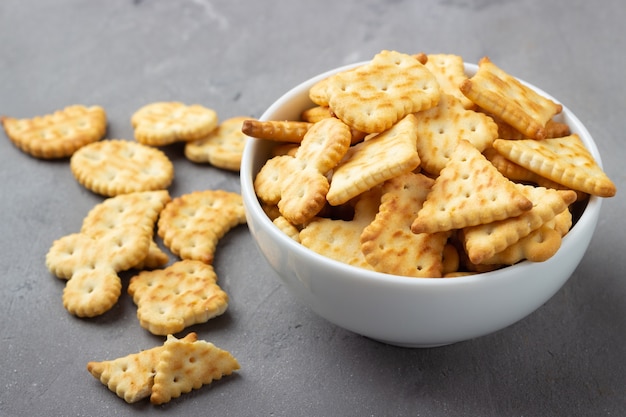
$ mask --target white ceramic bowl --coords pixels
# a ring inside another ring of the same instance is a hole
[[[592,197],[575,225],[563,239],[561,248],[552,258],[542,263],[523,262],[497,271],[450,279],[410,278],[373,272],[350,266],[315,253],[286,236],[271,222],[262,209],[254,192],[253,179],[268,157],[271,144],[264,141],[251,139],[246,146],[241,163],[241,186],[249,229],[259,249],[291,293],[320,316],[341,327],[370,338],[394,345],[409,347],[429,347],[449,344],[482,336],[504,328],[529,315],[553,296],[569,278],[581,260],[590,242],[598,220],[602,199]],[[302,110],[314,106],[308,97],[308,90],[315,82],[339,71],[362,64],[358,63],[329,71],[306,81],[287,92],[266,110],[260,120],[297,120]],[[590,134],[576,116],[564,106],[561,118],[578,134],[597,161],[601,164],[599,152]],[[471,76],[478,69],[475,65],[466,64],[466,73]],[[554,98],[535,87],[531,86],[547,97]]]

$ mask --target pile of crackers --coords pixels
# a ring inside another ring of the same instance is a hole
[[[131,116],[135,140],[106,139],[107,117],[103,107],[74,105],[48,115],[25,119],[6,117],[0,119],[9,138],[18,148],[36,158],[45,159],[68,158],[71,171],[79,184],[105,198],[86,214],[80,230],[54,240],[46,256],[46,267],[56,276],[67,281],[62,296],[63,306],[72,314],[79,317],[94,317],[107,313],[119,300],[123,286],[118,272],[129,270],[137,271],[128,284],[128,292],[137,306],[137,317],[141,326],[153,334],[167,337],[163,345],[116,359],[86,364],[90,373],[127,402],[135,402],[148,397],[153,404],[161,404],[239,369],[239,363],[230,353],[202,340],[193,332],[178,340],[174,335],[192,325],[203,323],[226,312],[229,296],[218,284],[218,278],[212,264],[219,239],[232,228],[246,222],[242,199],[238,193],[221,190],[199,190],[172,199],[167,189],[174,178],[174,165],[160,148],[178,142],[184,143],[185,156],[192,162],[210,164],[220,169],[239,171],[241,156],[247,137],[242,132],[242,123],[247,117],[236,117],[219,122],[215,110],[198,105],[188,105],[178,102],[157,102],[142,107]],[[159,247],[154,238],[155,231],[176,259],[170,265],[170,256]]]
[[[310,87],[309,96],[314,106],[302,112],[300,121],[244,121],[243,132],[253,137],[277,142],[272,154],[253,180],[257,196],[273,222],[290,237],[322,255],[369,270],[410,277],[453,277],[495,270],[525,260],[541,262],[555,254],[575,220],[572,214],[592,196],[612,197],[617,189],[578,137],[559,117],[563,106],[538,93],[483,57],[474,76],[466,75],[462,56],[450,54],[409,54],[383,50],[368,63],[334,74]]]

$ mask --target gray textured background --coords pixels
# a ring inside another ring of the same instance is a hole
[[[0,132],[1,214],[0,275],[0,416],[124,416],[128,415],[313,416],[617,416],[626,414],[626,260],[623,254],[624,204],[624,66],[626,6],[622,0],[584,1],[507,0],[375,1],[224,1],[74,0],[42,1],[2,0],[0,7],[0,114],[23,118],[47,113],[71,104],[102,105],[108,113],[108,137],[132,139],[130,115],[142,105],[159,100],[176,100],[213,107],[222,119],[238,115],[259,117],[267,106],[290,87],[315,74],[340,65],[368,59],[384,48],[405,52],[458,53],[471,63],[486,55],[503,68],[551,93],[577,114],[596,139],[608,173],[618,186],[618,196],[605,201],[599,225],[585,258],[563,289],[532,315],[503,331],[478,339],[434,349],[404,349],[383,345],[328,324],[294,301],[260,257],[244,225],[232,231],[219,244],[215,265],[222,286],[232,297],[227,314],[189,329],[234,354],[243,366],[238,373],[157,408],[144,401],[131,406],[125,403],[85,371],[87,361],[115,358],[163,343],[138,326],[135,306],[125,293],[111,312],[92,320],[78,319],[68,314],[60,304],[64,282],[47,273],[43,258],[54,239],[79,230],[84,215],[102,198],[83,189],[73,178],[66,161],[39,161],[22,153]],[[187,162],[179,145],[166,148],[176,167],[176,178],[170,190],[173,197],[196,189],[217,188],[239,191],[238,175]]]

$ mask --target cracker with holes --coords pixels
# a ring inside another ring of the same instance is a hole
[[[200,139],[205,137],[217,127],[219,122],[217,114],[214,110],[197,104],[189,105],[179,102],[156,102],[144,106],[137,110],[131,117],[131,124],[134,129],[135,139],[140,143],[151,146],[163,146],[178,142],[186,142]]]
[[[577,194],[571,190],[559,190],[536,187],[531,185],[515,184],[518,188],[533,204],[532,209],[518,216],[490,223],[468,227],[462,230],[462,240],[466,251],[471,262],[478,264],[482,263],[487,259],[522,239],[565,210],[577,199]]]
[[[352,128],[367,133],[380,133],[390,128],[397,122],[409,114],[427,109],[437,104],[440,94],[439,86],[435,77],[424,65],[413,56],[393,51],[381,51],[368,63],[354,69],[333,75],[326,81],[326,93],[328,97],[328,105],[334,114]]]
[[[364,230],[374,219],[378,210],[381,195],[380,189],[377,187],[360,195],[356,203],[354,215],[351,220],[338,220],[320,217],[312,219],[300,232],[299,238],[302,245],[324,256],[347,264],[373,270],[372,266],[367,262],[360,248],[360,237]]]
[[[557,114],[561,112],[563,106],[538,93],[501,69],[490,61],[488,57],[483,57],[479,62],[478,70],[476,74],[462,83],[461,90],[464,95],[483,109],[499,118],[520,132],[528,138],[542,139],[546,137],[546,124]]]
[[[465,72],[463,59],[460,55],[450,54],[428,54],[426,62],[424,63],[425,67],[431,71],[435,77],[443,93],[451,95],[457,99],[465,109],[472,109],[477,106],[461,92],[460,87],[463,82],[468,78]]]
[[[430,234],[426,233],[416,234],[411,231],[411,225],[423,203],[434,181],[422,174],[409,172],[386,181],[382,187],[381,204],[375,218],[363,231],[360,236],[361,250],[366,260],[376,271],[390,274],[401,275],[409,277],[440,277],[443,273],[443,253],[448,237],[448,232]]]
[[[152,392],[156,370],[156,366],[159,362],[165,347],[161,345],[122,357],[116,359],[100,361],[89,361],[86,366],[88,372],[120,397],[128,403],[135,403],[145,398],[149,398]],[[186,343],[192,343],[197,341],[197,334],[192,332],[180,340]]]
[[[177,398],[186,393],[229,375],[241,368],[238,361],[230,352],[219,348],[212,343],[202,340],[190,342],[176,338],[170,334],[163,345],[164,349],[155,368],[154,382],[150,398],[150,402],[157,405],[167,403],[173,398]]]
[[[187,159],[197,163],[208,163],[218,168],[233,171],[239,171],[240,167],[243,150],[248,138],[242,131],[243,122],[248,118],[241,116],[227,119],[220,123],[216,129],[210,133],[207,137],[186,143],[184,153]]]
[[[487,223],[520,215],[532,208],[532,202],[520,192],[516,185],[505,177],[473,146],[468,142],[462,139],[456,147],[446,165],[441,171],[411,227],[414,233],[432,233],[462,228],[479,224]]]
[[[416,169],[420,163],[420,158],[416,149],[417,121],[413,114],[409,114],[388,130],[354,146],[350,147],[343,159],[333,171],[329,190],[326,199],[332,205],[339,205],[345,203],[363,192],[396,176]]]
[[[117,273],[131,268],[144,261],[148,254],[152,240],[154,224],[161,210],[170,199],[168,191],[151,191],[120,195],[106,200],[93,208],[86,217],[80,232],[71,234],[54,241],[46,256],[46,266],[54,275],[67,281],[63,294],[63,305],[71,314],[81,317],[92,317],[100,315],[111,309],[117,301],[121,293],[121,282]]]
[[[74,153],[70,160],[70,168],[77,181],[88,189],[98,194],[109,197],[140,191],[149,191],[165,189],[171,184],[174,176],[174,166],[167,156],[160,150],[140,143],[123,140],[113,139],[93,143],[85,146]]]
[[[613,197],[616,192],[616,186],[597,163],[580,138],[576,133],[565,137],[540,140],[525,139],[519,140],[499,140],[494,141],[493,147],[501,154],[511,161],[543,177],[572,189],[581,191],[585,193],[602,197]]]
[[[200,261],[188,260],[181,260],[161,270],[143,271],[131,278],[128,288],[128,292],[137,306],[137,316],[141,326],[153,334],[160,335],[175,334],[192,325],[206,322],[210,319],[223,314],[228,306],[228,295],[217,284],[217,276],[212,266]]]
[[[494,121],[485,114],[466,109],[456,97],[443,93],[439,102],[435,107],[415,114],[417,121],[417,151],[420,156],[422,169],[436,177],[445,165],[457,144],[461,140],[467,140],[481,152],[490,146],[497,137],[498,128]]]
[[[208,264],[212,264],[218,242],[229,230],[238,225],[246,222],[242,199],[240,194],[223,190],[205,190],[192,192],[173,199],[163,208],[158,221],[158,234],[163,240],[164,245],[176,255],[183,259],[199,260]]]
[[[19,119],[4,116],[0,118],[0,122],[3,126],[8,137],[20,150],[36,158],[45,159],[57,159],[71,156],[75,151],[88,144],[100,140],[106,134],[107,117],[103,108],[99,106],[72,105],[47,115]]]

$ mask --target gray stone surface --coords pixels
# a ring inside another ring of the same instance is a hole
[[[135,306],[126,293],[108,314],[88,320],[71,317],[60,304],[64,283],[46,271],[43,258],[54,239],[78,230],[86,212],[103,199],[85,190],[73,179],[67,161],[39,161],[21,152],[0,132],[0,416],[127,416],[136,415],[303,416],[617,416],[626,413],[626,259],[623,255],[624,203],[621,191],[624,184],[624,66],[626,3],[619,0],[597,2],[556,0],[324,1],[163,1],[133,0],[90,1],[70,0],[46,1],[3,0],[0,4],[0,114],[18,117],[41,115],[71,104],[99,104],[108,111],[109,138],[132,138],[130,115],[142,105],[162,99],[204,104],[217,110],[222,119],[240,114],[258,117],[271,102],[296,83],[333,67],[370,58],[381,49],[458,53],[471,63],[486,55],[506,70],[550,92],[578,115],[598,142],[606,171],[618,184],[618,196],[605,201],[598,227],[586,256],[564,288],[531,316],[497,333],[466,342],[433,349],[404,349],[380,344],[331,325],[296,303],[257,252],[245,226],[232,230],[220,243],[215,264],[221,283],[232,298],[227,314],[189,329],[235,354],[242,366],[241,372],[157,408],[145,402],[129,406],[86,372],[87,361],[116,358],[163,342],[138,326]],[[176,178],[170,190],[173,196],[204,188],[239,189],[238,175],[187,162],[179,145],[166,148],[176,167]]]

